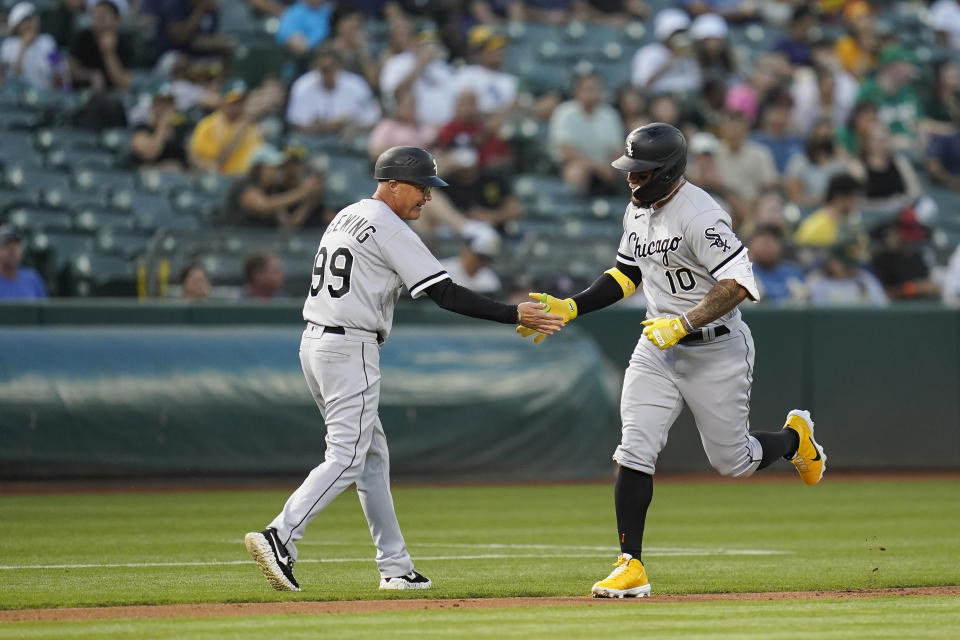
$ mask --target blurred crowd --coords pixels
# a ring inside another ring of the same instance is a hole
[[[99,131],[120,128],[128,132],[130,168],[191,176],[212,173],[231,178],[214,223],[232,228],[321,230],[344,202],[330,197],[329,169],[316,155],[317,144],[356,151],[369,163],[391,145],[417,145],[433,151],[449,188],[437,191],[415,228],[427,238],[460,238],[461,251],[443,258],[457,280],[498,297],[512,298],[537,280],[498,277],[497,262],[531,217],[514,188],[517,174],[537,173],[557,179],[571,202],[628,198],[623,177],[611,167],[629,130],[651,121],[668,122],[684,131],[689,147],[688,179],[711,193],[730,213],[736,230],[747,244],[766,301],[788,304],[883,306],[893,300],[957,300],[960,295],[960,248],[940,228],[959,229],[960,147],[960,4],[957,0],[869,2],[862,0],[683,0],[672,2],[633,0],[248,0],[246,10],[273,33],[280,61],[252,86],[235,74],[237,50],[245,44],[219,28],[235,0],[41,0],[8,4],[0,26],[0,76],[3,82],[82,95],[72,125]],[[518,25],[542,34],[580,24],[599,33],[641,28],[645,34],[623,58],[630,71],[617,86],[599,65],[578,65],[566,86],[545,88],[516,73]],[[43,296],[43,281],[21,264],[23,231],[6,224],[0,233],[0,298]],[[306,286],[284,286],[284,268],[270,251],[258,250],[244,257],[241,297],[266,300]],[[188,261],[172,289],[188,299],[204,299],[216,288],[202,261]],[[933,45],[921,51],[903,40],[890,16],[915,17]],[[520,150],[513,132],[532,125],[535,153]],[[147,54],[133,41],[123,24],[152,35]],[[611,262],[616,248],[617,227],[609,235]]]

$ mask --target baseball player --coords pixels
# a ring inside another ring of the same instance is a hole
[[[300,591],[292,570],[298,555],[295,543],[302,538],[306,526],[340,493],[354,482],[377,550],[376,560],[381,577],[380,589],[430,589],[432,581],[415,571],[398,524],[389,484],[389,456],[384,431],[378,416],[380,385],[380,349],[391,329],[395,304],[404,285],[415,299],[426,294],[441,307],[468,316],[510,324],[519,323],[549,334],[562,328],[561,317],[540,310],[547,306],[540,303],[500,304],[453,283],[439,263],[405,221],[418,218],[434,187],[448,184],[438,177],[436,161],[428,152],[416,147],[393,147],[379,156],[373,173],[379,184],[373,196],[342,209],[330,223],[321,239],[302,316],[307,321],[300,347],[300,358],[306,381],[325,421],[327,431],[325,461],[313,469],[264,531],[245,534],[245,545],[272,586],[277,590]]]
[[[784,427],[778,432],[749,432],[749,405],[755,345],[737,306],[746,298],[756,301],[759,297],[746,248],[731,230],[730,217],[705,191],[683,179],[687,158],[686,140],[678,129],[664,123],[652,123],[628,133],[625,154],[612,163],[626,175],[632,198],[623,217],[623,232],[614,267],[605,272],[585,291],[562,301],[546,294],[530,294],[569,320],[609,305],[634,293],[642,280],[647,309],[643,332],[626,371],[621,401],[622,439],[612,458],[620,465],[614,493],[621,554],[612,573],[591,588],[595,597],[644,597],[651,589],[640,557],[647,509],[651,501],[656,462],[671,427],[685,403],[691,407],[709,463],[724,476],[745,477],[783,457],[791,460],[806,485],[820,482],[827,457],[813,437],[813,422],[808,411],[790,410]],[[516,329],[525,337],[537,332],[522,325]],[[547,337],[538,333],[536,342]]]

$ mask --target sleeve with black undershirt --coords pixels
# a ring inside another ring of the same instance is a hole
[[[467,288],[454,283],[449,279],[445,279],[431,285],[423,290],[441,308],[466,316],[508,324],[515,324],[518,319],[517,306],[503,304],[482,296]]]
[[[607,307],[626,297],[624,286],[609,272],[605,272],[586,290],[574,296],[573,299],[577,306],[577,315],[581,316],[587,313]],[[633,284],[634,288],[638,286],[642,279],[640,267],[634,265],[630,265],[618,260],[615,268]]]

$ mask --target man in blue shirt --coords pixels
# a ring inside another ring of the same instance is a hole
[[[35,269],[20,266],[23,254],[20,235],[12,225],[5,224],[0,226],[0,300],[46,298],[46,290],[42,279]]]
[[[803,283],[805,275],[798,266],[782,259],[783,249],[783,232],[779,227],[772,225],[760,225],[755,230],[749,243],[749,254],[753,262],[753,273],[760,287],[763,300],[782,303],[801,301],[804,297]]]
[[[307,54],[314,49],[330,35],[330,29],[331,15],[333,10],[332,3],[324,0],[302,0],[289,7],[280,17],[278,29],[276,33],[276,41],[295,55],[302,56]]]

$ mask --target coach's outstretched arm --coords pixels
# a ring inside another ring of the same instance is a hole
[[[453,282],[447,278],[428,287],[424,292],[442,308],[466,316],[509,324],[519,323],[533,327],[538,331],[548,335],[561,330],[565,322],[562,316],[546,312],[550,310],[546,304],[529,302],[513,305],[502,304],[480,295],[469,289]]]
[[[586,290],[570,298],[562,300],[545,293],[529,293],[530,297],[547,304],[547,311],[562,314],[564,324],[577,317],[611,305],[635,293],[641,281],[641,271],[638,266],[626,264],[618,261],[616,266],[606,271]],[[533,342],[538,343],[547,337],[545,333],[536,331],[536,328],[522,322],[516,330],[524,339],[537,332]]]

